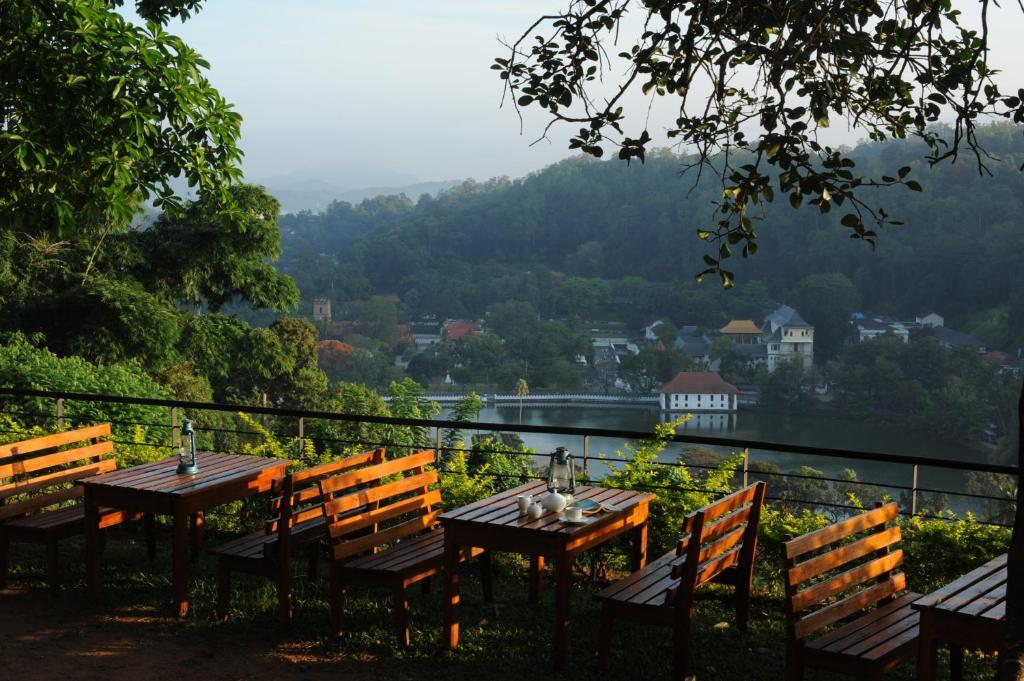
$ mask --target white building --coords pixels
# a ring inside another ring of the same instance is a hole
[[[723,380],[717,372],[680,372],[670,381],[660,388],[660,407],[662,411],[703,412],[713,411],[726,412],[736,411],[739,391],[735,386]]]
[[[874,319],[864,319],[856,322],[856,326],[858,334],[858,341],[862,342],[875,339],[888,333],[891,333],[905,343],[909,342],[909,331],[905,324],[898,322],[889,322],[878,318]]]
[[[767,369],[772,372],[782,361],[799,360],[805,370],[809,370],[813,363],[814,327],[805,322],[796,310],[786,305],[782,305],[767,315],[762,327],[763,337],[762,341],[767,347]]]
[[[917,315],[915,318],[916,323],[921,326],[932,327],[944,327],[944,318],[935,312],[929,312],[929,313]]]

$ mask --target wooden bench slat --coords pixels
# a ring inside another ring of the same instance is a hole
[[[441,502],[441,491],[435,489],[424,495],[419,495],[398,501],[366,512],[333,522],[330,526],[330,535],[332,539],[338,539],[355,531],[423,509],[428,509],[432,506]]]
[[[81,487],[72,487],[33,496],[17,502],[0,505],[0,521],[32,512],[44,512],[47,508],[84,495]]]
[[[99,462],[62,470],[47,474],[33,476],[29,479],[0,486],[0,501],[16,496],[31,493],[58,485],[73,482],[83,477],[105,473],[116,469],[117,464],[114,458],[106,458]]]
[[[852,543],[841,546],[828,552],[809,559],[796,565],[788,571],[786,577],[791,587],[808,580],[879,550],[885,549],[901,540],[901,530],[897,524],[880,532],[869,535]]]
[[[0,478],[10,477],[29,473],[70,463],[76,461],[102,456],[113,452],[113,444],[110,440],[78,448],[66,450],[46,455],[23,459],[0,465]]]
[[[364,552],[376,546],[415,534],[433,526],[441,512],[435,511],[428,514],[415,518],[368,536],[346,540],[334,546],[334,559],[339,560]]]
[[[902,619],[903,615],[899,612],[917,600],[917,594],[906,594],[887,603],[878,606],[857,618],[808,641],[806,646],[833,651],[839,651],[851,644],[844,639],[855,642],[869,635],[862,630],[866,628],[886,626],[890,622]]]
[[[109,423],[104,423],[50,435],[0,445],[0,459],[25,455],[87,440],[110,436],[111,432],[111,427]]]
[[[865,530],[882,525],[895,518],[898,514],[898,504],[893,501],[881,507],[858,515],[802,536],[784,543],[785,557],[791,559],[824,546],[841,540]]]
[[[329,518],[357,508],[434,484],[438,481],[438,475],[436,471],[428,471],[423,473],[406,477],[378,486],[341,494],[326,502],[324,508],[324,512]]]
[[[433,463],[435,456],[433,451],[424,451],[370,466],[350,472],[324,479],[319,483],[322,493],[327,494],[350,488],[419,467]]]
[[[889,572],[902,564],[903,554],[902,549],[897,549],[891,552],[836,575],[797,592],[791,599],[794,611],[800,612],[831,597],[855,587]]]
[[[746,524],[751,514],[752,506],[748,504],[744,507],[726,516],[721,517],[713,522],[705,524],[702,530],[701,537],[703,542],[709,542],[722,536],[732,530]]]
[[[824,607],[797,620],[794,624],[794,632],[797,639],[802,639],[814,631],[834,623],[901,591],[905,588],[905,578],[903,573],[890,574],[889,579],[860,591],[842,600]]]

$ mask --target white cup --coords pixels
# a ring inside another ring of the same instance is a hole
[[[566,520],[573,522],[578,522],[582,521],[583,513],[582,508],[575,506],[566,509],[564,514]]]
[[[519,513],[521,515],[526,515],[530,506],[533,502],[532,495],[526,494],[524,495],[518,495],[517,497]]]
[[[533,502],[535,503],[530,504],[528,508],[527,515],[529,519],[534,520],[540,518],[543,513],[543,508],[539,503]]]

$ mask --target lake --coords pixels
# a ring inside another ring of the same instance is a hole
[[[679,433],[744,439],[798,445],[917,456],[938,459],[981,462],[985,460],[984,450],[930,437],[899,425],[810,414],[781,415],[757,411],[742,411],[732,414],[699,414],[679,429]],[[524,406],[521,423],[532,425],[601,428],[650,432],[664,416],[659,410],[651,408],[559,405],[539,407]],[[810,465],[833,478],[845,468],[853,468],[861,481],[878,483],[894,497],[900,492],[890,485],[911,485],[912,466],[751,449],[751,460],[771,461],[785,471],[791,471],[803,465]],[[954,492],[966,489],[965,473],[928,467],[920,467],[918,486]],[[582,437],[524,433],[522,437],[526,444],[540,453],[548,453],[558,446],[567,446],[574,454],[581,455],[583,450]],[[519,425],[519,407],[492,407],[481,410],[478,421]],[[614,452],[622,447],[622,440],[591,437],[590,454],[593,459],[601,453],[614,460]],[[672,445],[659,457],[665,461],[675,461],[684,445]],[[862,500],[866,503],[883,492],[866,486]],[[599,478],[606,463],[592,462],[590,474]],[[950,497],[951,506],[959,511],[973,506]],[[728,449],[716,448],[719,454],[729,454]]]

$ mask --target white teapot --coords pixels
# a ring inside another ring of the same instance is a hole
[[[553,491],[542,498],[541,504],[545,510],[556,513],[562,511],[568,504],[572,502],[572,494]]]

